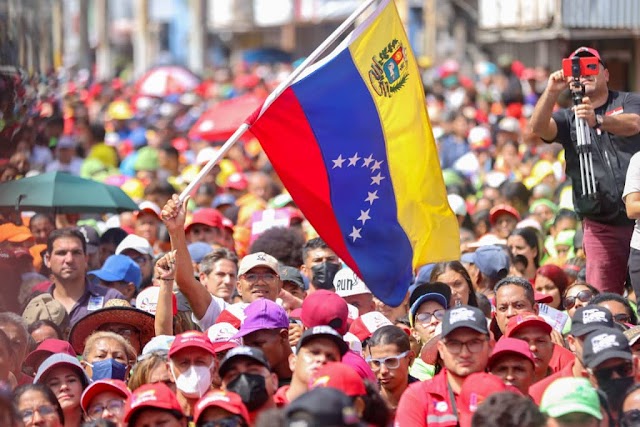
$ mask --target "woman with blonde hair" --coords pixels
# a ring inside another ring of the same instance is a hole
[[[133,347],[127,339],[113,332],[103,331],[97,331],[90,335],[86,341],[84,347],[82,364],[88,377],[94,381],[104,379],[118,379],[123,381],[127,381],[130,369],[136,359],[136,353]]]

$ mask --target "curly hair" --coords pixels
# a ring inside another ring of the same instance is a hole
[[[249,253],[264,252],[273,256],[282,264],[296,268],[298,268],[303,264],[302,253],[302,249],[305,242],[300,232],[290,228],[280,227],[275,227],[267,230],[256,239],[249,249]]]

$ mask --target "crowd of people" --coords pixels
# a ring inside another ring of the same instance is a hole
[[[0,183],[50,172],[64,172],[120,187],[138,206],[138,211],[115,214],[23,212],[13,206],[0,208],[0,418],[5,426],[199,426],[215,427],[254,426],[636,426],[640,425],[640,333],[636,299],[640,289],[640,240],[632,219],[640,217],[640,136],[640,98],[634,94],[609,90],[606,62],[594,48],[579,48],[570,57],[597,57],[598,75],[579,77],[583,97],[572,109],[568,75],[530,67],[506,57],[476,64],[472,75],[465,75],[455,60],[422,70],[427,104],[451,208],[460,225],[460,259],[418,267],[401,306],[389,306],[375,297],[364,283],[315,232],[287,192],[255,139],[247,138],[234,146],[184,201],[178,196],[225,141],[209,140],[191,131],[201,114],[215,104],[247,94],[263,97],[291,71],[291,65],[244,64],[216,71],[193,91],[152,98],[139,93],[137,85],[121,81],[93,82],[87,74],[25,78],[17,75],[0,75]],[[576,146],[576,120],[588,123],[598,194],[584,197]]]

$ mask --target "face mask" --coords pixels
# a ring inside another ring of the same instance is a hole
[[[175,379],[177,389],[181,391],[187,398],[201,398],[210,388],[212,383],[210,367],[202,366],[190,366],[188,370],[176,377],[173,365],[171,363],[171,371]]]
[[[126,371],[127,367],[126,365],[113,359],[112,357],[108,359],[101,360],[88,365],[92,367],[92,375],[91,379],[94,381],[105,379],[112,379],[125,380]]]
[[[231,382],[227,384],[227,390],[237,393],[241,397],[242,401],[250,412],[255,410],[261,407],[265,404],[269,397],[266,387],[266,380],[262,375],[254,374],[242,373]]]
[[[598,382],[599,387],[605,394],[609,403],[609,406],[613,412],[621,408],[627,391],[634,383],[634,376],[618,378]]]
[[[341,269],[341,265],[339,264],[327,262],[323,262],[314,266],[311,268],[312,274],[312,283],[316,289],[332,290],[334,286],[333,285],[333,280],[337,272]]]

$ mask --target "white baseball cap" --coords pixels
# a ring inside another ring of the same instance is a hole
[[[134,234],[130,234],[124,238],[117,247],[114,254],[121,254],[124,250],[131,249],[141,254],[153,256],[153,249],[148,240],[140,236]]]
[[[333,284],[337,294],[341,297],[345,297],[363,294],[371,294],[371,292],[360,278],[349,268],[345,267],[338,271],[333,280]]]

